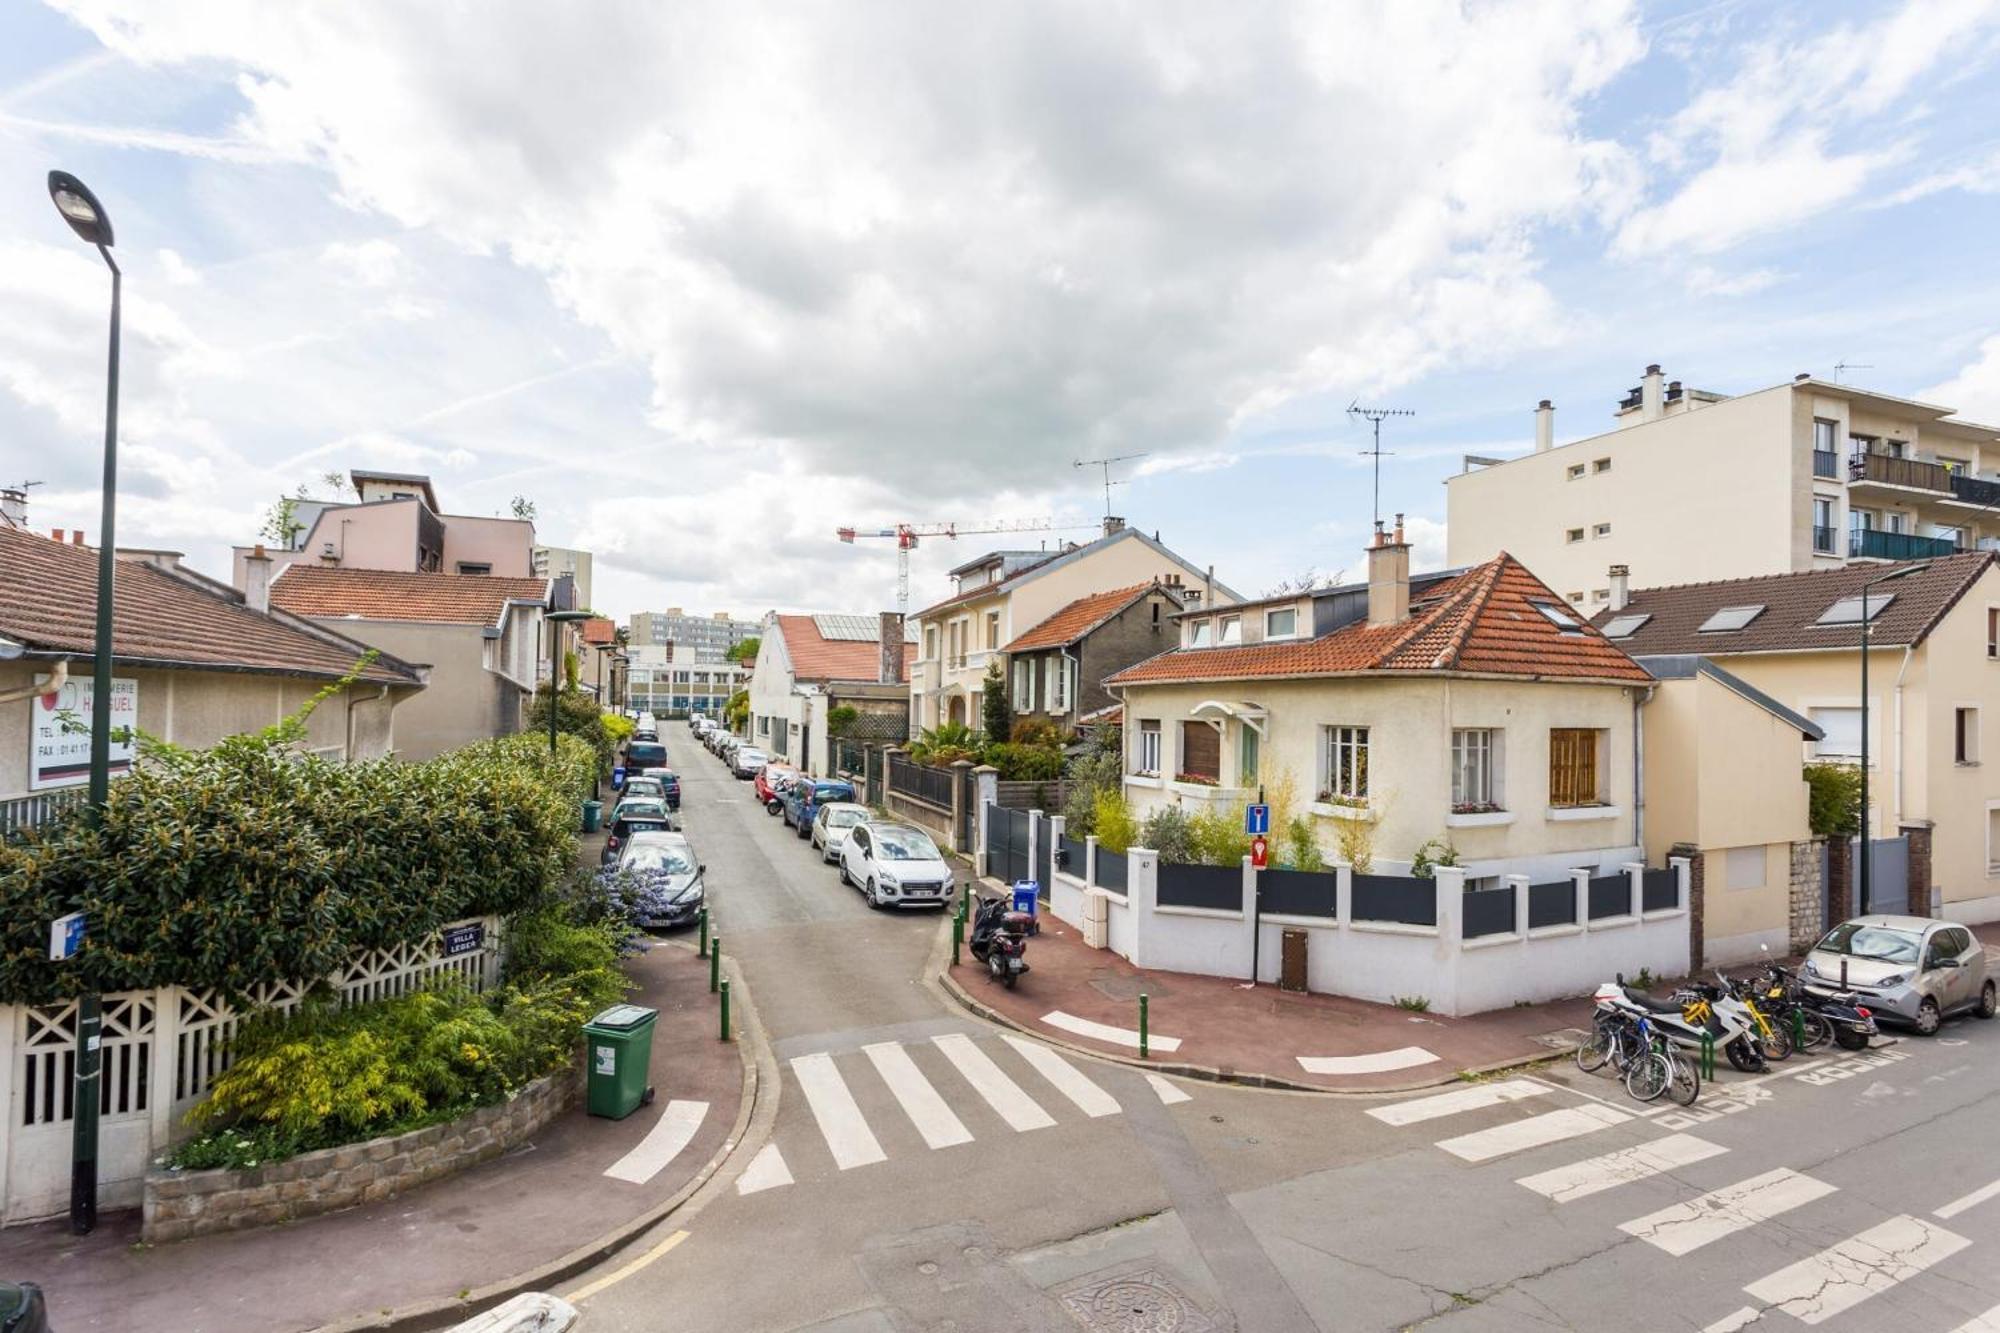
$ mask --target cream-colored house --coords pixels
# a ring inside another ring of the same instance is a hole
[[[1990,715],[2000,719],[2000,570],[1991,551],[1905,564],[1909,574],[1880,584],[1869,594],[1867,724],[1871,781],[1869,821],[1874,836],[1893,838],[1906,828],[1929,829],[1931,882],[1944,916],[1971,923],[2000,919],[2000,777],[1984,766],[1983,728]],[[1841,568],[1626,592],[1614,579],[1612,606],[1594,619],[1607,638],[1636,656],[1692,654],[1709,658],[1824,732],[1803,745],[1802,758],[1859,763],[1862,731],[1860,594],[1863,582],[1890,572],[1880,565],[1858,564]],[[1760,778],[1725,772],[1719,792],[1699,796],[1705,807],[1778,799]]]
[[[980,729],[987,667],[1002,658],[1004,646],[1080,598],[1158,580],[1172,588],[1181,601],[1208,604],[1240,600],[1232,589],[1215,581],[1213,575],[1116,518],[1106,518],[1104,535],[1090,543],[1057,551],[995,551],[951,570],[957,589],[951,597],[909,617],[918,647],[910,687],[910,717],[913,733],[951,721]]]
[[[1372,864],[1375,873],[1402,873],[1425,845],[1453,847],[1473,888],[1501,874],[1560,879],[1580,866],[1612,872],[1638,858],[1646,840],[1636,736],[1641,702],[1653,683],[1649,673],[1579,618],[1519,562],[1504,553],[1465,571],[1412,581],[1400,530],[1369,550],[1369,585],[1252,604],[1184,615],[1183,646],[1116,674],[1108,681],[1124,698],[1127,798],[1141,816],[1162,805],[1235,807],[1262,785],[1294,792],[1325,857]],[[1222,617],[1249,616],[1256,635],[1224,634]]]
[[[771,756],[820,776],[834,772],[830,713],[842,705],[856,710],[855,722],[847,734],[859,739],[898,741],[905,739],[912,644],[901,617],[892,611],[869,616],[829,613],[791,615],[774,612],[766,615],[749,684],[749,741]]]
[[[2000,429],[1955,419],[1949,409],[1802,375],[1790,382],[1732,397],[1684,388],[1652,366],[1617,406],[1610,431],[1560,445],[1554,443],[1553,407],[1545,400],[1536,411],[1534,452],[1505,461],[1468,459],[1466,471],[1447,480],[1448,563],[1474,563],[1507,549],[1572,603],[1594,614],[1611,601],[1607,569],[1624,564],[1637,583],[1651,585],[1830,568],[1855,560],[1920,559],[2000,544]]]

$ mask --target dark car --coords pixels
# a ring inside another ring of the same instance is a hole
[[[681,787],[679,775],[673,770],[662,767],[651,767],[641,771],[641,778],[651,780],[660,784],[662,794],[661,798],[671,810],[678,811],[681,807]]]
[[[0,1280],[0,1329],[8,1333],[50,1333],[42,1289],[33,1282],[14,1283]]]
[[[600,859],[602,864],[610,864],[616,860],[621,850],[634,834],[641,832],[677,832],[672,814],[663,803],[651,801],[628,801],[621,804],[611,820],[609,832]]]
[[[795,829],[799,839],[807,838],[819,806],[828,802],[841,801],[852,802],[857,798],[852,783],[836,779],[801,778],[795,781],[785,795],[782,816],[785,823]]]
[[[634,895],[631,906],[640,925],[650,928],[681,926],[691,923],[703,905],[705,867],[696,860],[692,847],[683,835],[646,832],[637,835],[625,846],[612,873],[623,877]]]
[[[664,767],[668,765],[667,748],[656,740],[644,741],[635,739],[627,744],[625,765],[629,773],[638,773],[650,767]]]

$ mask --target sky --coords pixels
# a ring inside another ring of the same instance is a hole
[[[1810,372],[2000,420],[2000,0],[1427,3],[903,3],[258,3],[254,0],[0,0],[0,482],[33,481],[31,523],[98,532],[107,275],[49,205],[45,172],[59,166],[89,182],[113,218],[125,283],[118,542],[175,549],[218,577],[277,497],[358,466],[430,473],[446,512],[495,514],[528,497],[543,541],[593,550],[597,610],[879,610],[895,605],[893,544],[837,541],[837,526],[1046,521],[1045,530],[924,542],[913,561],[914,607],[949,594],[944,569],[990,549],[1087,539],[1106,510],[1097,459],[1113,459],[1111,509],[1244,593],[1357,570],[1372,515],[1370,436],[1350,404],[1410,410],[1383,424],[1382,511],[1407,513],[1418,569],[1442,562],[1445,479],[1468,453],[1501,457],[1530,447],[1534,403],[1553,399],[1559,441],[1598,433],[1649,362],[1698,389],[1741,392]]]

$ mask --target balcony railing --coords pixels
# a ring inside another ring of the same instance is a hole
[[[1817,553],[1832,554],[1836,553],[1835,528],[1815,525],[1812,530],[1813,551]]]
[[[1836,479],[1839,475],[1837,454],[1833,451],[1815,449],[1812,454],[1813,474],[1816,478]]]
[[[1936,558],[1956,554],[1959,548],[1954,540],[1867,529],[1850,532],[1849,556],[1857,558],[1871,558],[1891,560],[1912,560]]]
[[[1849,461],[1849,480],[1856,483],[1877,483],[1949,494],[1953,491],[1951,472],[1941,464],[1912,459],[1873,454],[1853,456]]]
[[[1966,503],[1984,506],[2000,506],[2000,482],[1985,480],[1954,472],[1950,478],[1950,487],[1955,498]]]

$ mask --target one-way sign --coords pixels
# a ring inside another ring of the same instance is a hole
[[[1245,806],[1245,833],[1250,836],[1268,835],[1270,831],[1270,808],[1268,804],[1256,803]]]

